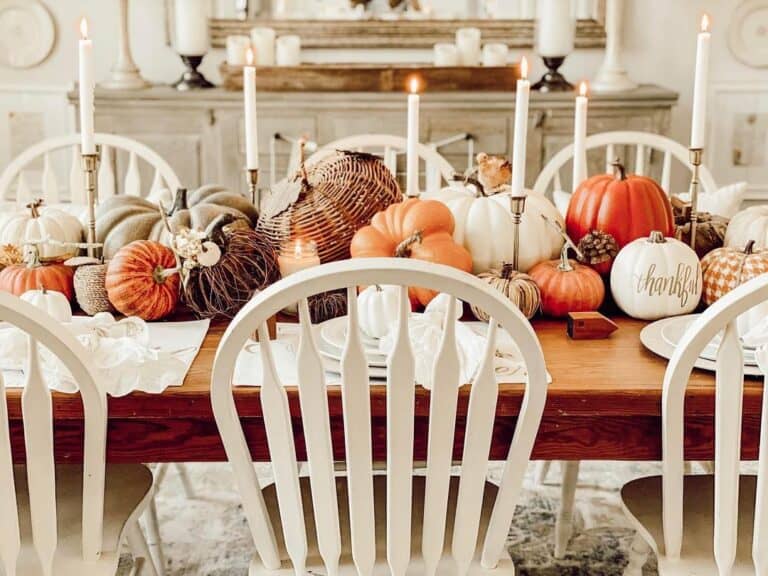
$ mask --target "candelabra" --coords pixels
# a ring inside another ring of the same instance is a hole
[[[692,176],[690,184],[689,193],[691,206],[690,215],[690,242],[691,248],[695,250],[696,244],[696,239],[698,215],[699,170],[702,162],[703,152],[703,148],[690,148],[690,162],[692,166]]]
[[[253,204],[258,207],[258,192],[259,170],[258,168],[254,169],[248,168],[247,171],[248,176],[247,181],[249,193]]]
[[[510,207],[512,215],[513,233],[513,259],[512,261],[513,269],[517,271],[519,270],[519,239],[521,218],[525,208],[526,195],[519,196],[510,196]]]
[[[180,79],[175,82],[172,86],[179,91],[188,91],[192,90],[213,88],[215,86],[206,79],[198,69],[203,59],[203,55],[180,55],[182,61],[186,67]]]
[[[89,257],[97,257],[96,236],[96,205],[98,200],[97,183],[97,174],[101,150],[100,146],[96,146],[96,153],[81,153],[82,167],[84,174],[85,187],[86,191],[88,223],[86,240],[88,244],[87,252]]]

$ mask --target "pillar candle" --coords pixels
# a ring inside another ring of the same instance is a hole
[[[512,196],[519,196],[524,194],[525,169],[526,157],[528,113],[530,90],[530,82],[527,78],[528,74],[528,60],[523,56],[520,67],[521,77],[517,82],[516,89],[515,119],[513,149],[512,176]]]
[[[711,35],[709,31],[709,15],[703,14],[701,21],[701,32],[698,34],[693,102],[692,124],[690,142],[690,148],[704,148],[705,143],[706,125],[708,78],[710,45]]]
[[[483,46],[482,57],[482,65],[486,67],[503,67],[507,65],[509,49],[507,45],[502,43],[492,43]]]
[[[259,66],[275,66],[275,43],[276,35],[274,29],[266,27],[256,27],[251,29],[250,33],[251,39],[251,43],[255,52],[255,64]]]
[[[83,18],[80,25],[81,37],[79,44],[79,89],[80,113],[81,154],[96,154],[94,131],[94,84],[93,49],[92,40],[88,38],[88,29],[87,20]]]
[[[541,57],[560,57],[568,55],[573,51],[575,34],[575,21],[571,12],[571,0],[539,0],[537,7],[537,51]]]
[[[231,66],[242,66],[246,64],[246,53],[250,46],[250,39],[248,36],[240,35],[229,35],[226,40],[226,56],[227,64]]]
[[[277,259],[281,277],[284,278],[299,271],[321,265],[317,245],[314,241],[301,238],[297,238],[283,242]],[[294,302],[282,310],[285,313],[293,315],[297,314],[297,306]]]
[[[276,57],[275,57],[277,66],[285,66],[292,67],[299,66],[301,62],[301,40],[299,36],[293,35],[285,35],[277,38],[275,49]]]
[[[461,28],[456,31],[456,43],[460,65],[465,66],[476,66],[480,62],[481,50],[481,31],[477,28]]]
[[[175,48],[180,55],[195,56],[201,56],[207,54],[209,47],[208,18],[208,0],[175,0]]]
[[[458,52],[455,44],[449,43],[436,43],[434,46],[434,65],[438,67],[452,67],[458,65]]]
[[[579,184],[585,180],[587,176],[586,141],[588,102],[588,86],[586,82],[582,81],[579,87],[579,94],[576,98],[575,105],[574,138],[573,182],[572,183],[574,192]]]
[[[410,93],[408,97],[407,152],[406,195],[409,197],[419,195],[419,158],[418,154],[419,132],[419,115],[420,97],[418,93],[419,87],[419,81],[417,77],[412,77],[410,81]]]
[[[246,168],[250,170],[255,170],[259,168],[258,144],[257,114],[256,101],[256,70],[253,65],[254,61],[253,49],[249,48],[246,55],[247,65],[243,68],[244,94],[244,103],[246,163]]]

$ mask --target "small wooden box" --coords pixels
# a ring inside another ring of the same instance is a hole
[[[569,337],[575,340],[586,339],[599,339],[608,338],[618,327],[615,323],[598,312],[570,312],[567,317],[567,333]]]

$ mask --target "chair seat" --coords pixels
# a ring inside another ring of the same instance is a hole
[[[284,544],[275,488],[273,484],[263,489],[264,500],[274,529],[282,564],[281,570],[274,571],[268,570],[255,557],[248,575],[293,575],[293,569]],[[516,572],[510,556],[505,552],[496,568],[492,570],[485,570],[480,566],[479,557],[498,487],[486,481],[476,556],[468,574],[512,575]],[[374,476],[375,519],[377,543],[377,561],[373,574],[377,576],[389,576],[390,572],[386,559],[386,475]],[[421,530],[423,519],[425,477],[416,475],[413,479],[412,551],[411,561],[407,574],[413,576],[425,574],[421,554]],[[301,477],[301,487],[308,543],[307,574],[328,574],[318,550],[309,478]],[[336,479],[342,544],[339,574],[356,576],[351,550],[347,485],[345,476]],[[450,552],[459,482],[459,477],[451,477],[444,552],[438,568],[438,575],[452,575],[458,573]]]
[[[137,519],[145,507],[151,492],[153,479],[151,471],[144,465],[107,465],[106,472],[102,555],[97,562],[85,562],[82,557],[82,500],[83,496],[82,469],[81,465],[62,465],[56,467],[56,493],[58,525],[58,545],[54,560],[54,569],[56,576],[87,576],[114,575],[117,568],[124,531],[127,524]],[[21,538],[21,550],[17,565],[17,575],[22,576],[35,576],[43,574],[32,542],[26,472],[24,466],[15,468],[15,479]]]
[[[697,576],[718,575],[713,552],[714,516],[714,476],[710,475],[685,476],[684,483],[684,525],[681,555],[680,560],[670,560],[665,556],[662,520],[662,476],[657,476],[639,479],[625,485],[621,492],[623,506],[642,536],[657,556],[660,574],[693,574]],[[736,563],[731,574],[735,576],[756,574],[751,558],[756,488],[756,477],[743,475],[740,479],[739,497],[738,540]]]

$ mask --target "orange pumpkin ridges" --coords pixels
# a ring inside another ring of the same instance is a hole
[[[172,250],[156,242],[145,240],[137,240],[120,249],[109,263],[106,274],[105,283],[109,300],[118,311],[127,316],[137,316],[145,320],[156,320],[171,314],[178,303],[180,292],[180,278],[178,273],[167,273],[176,268],[176,260]]]
[[[74,268],[60,264],[53,264],[30,266],[26,264],[19,264],[5,267],[0,273],[0,291],[8,292],[16,296],[20,296],[29,290],[38,290],[42,285],[45,289],[61,292],[72,302],[74,295],[74,286],[73,282]]]
[[[673,236],[675,228],[672,207],[667,194],[653,179],[644,176],[626,175],[623,166],[618,162],[614,162],[615,174],[602,174],[591,177],[580,184],[574,193],[569,205],[566,217],[567,234],[578,244],[582,237],[594,230],[611,234],[621,247],[638,238],[648,236],[652,230],[660,230],[666,238]]]
[[[355,233],[350,248],[351,257],[407,257],[447,265],[468,272],[472,271],[472,258],[468,251],[453,240],[454,219],[452,214],[444,203],[434,200],[421,200],[414,197],[390,206],[373,217],[370,225],[362,228]],[[416,287],[410,287],[409,295],[423,305],[427,305],[438,292]]]
[[[541,310],[546,315],[556,317],[564,317],[570,312],[581,312],[597,310],[603,303],[605,296],[605,286],[599,273],[587,266],[563,256],[561,259],[542,262],[533,267],[528,273],[535,281],[541,291]]]

